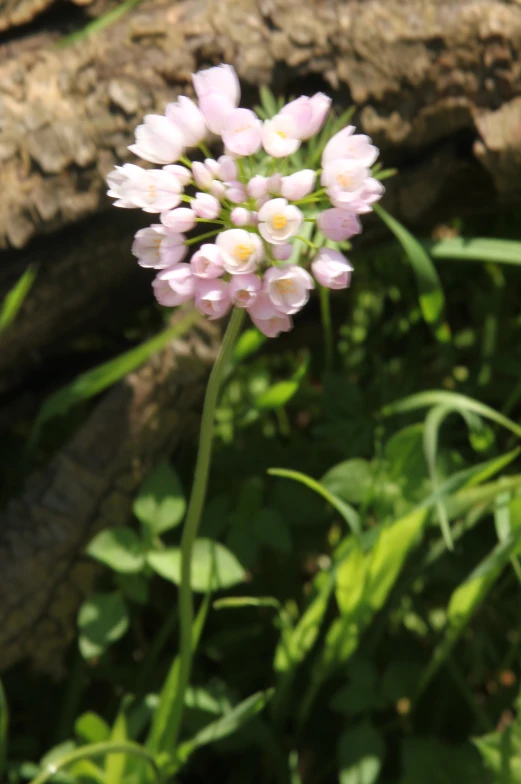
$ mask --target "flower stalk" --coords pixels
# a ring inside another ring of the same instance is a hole
[[[191,582],[191,573],[193,546],[197,537],[206,495],[213,443],[213,436],[215,412],[224,372],[231,358],[234,345],[239,334],[245,313],[243,310],[234,307],[219,352],[208,381],[203,410],[198,450],[191,494],[181,542],[181,579],[179,595],[180,637],[180,662],[177,694],[172,716],[173,740],[173,748],[176,749],[184,707],[185,696],[190,677],[192,661],[192,628],[194,616]]]

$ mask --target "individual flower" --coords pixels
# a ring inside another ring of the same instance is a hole
[[[144,119],[144,124],[137,126],[135,133],[136,142],[127,148],[138,156],[147,161],[158,164],[170,164],[176,162],[184,152],[184,138],[181,130],[164,116],[160,115],[147,115]]]
[[[281,332],[286,332],[292,329],[293,323],[290,316],[277,310],[270,298],[266,292],[261,291],[256,298],[253,304],[248,308],[248,312],[254,324],[262,333],[268,337],[278,337]]]
[[[165,113],[167,119],[175,125],[182,133],[184,144],[187,147],[192,147],[198,145],[207,135],[207,128],[204,116],[197,105],[190,99],[184,96],[180,96],[177,102],[171,103],[167,105]]]
[[[264,290],[268,295],[275,308],[282,313],[289,315],[297,313],[307,302],[309,298],[309,290],[314,288],[314,282],[309,273],[301,267],[292,264],[288,264],[280,267],[272,267],[264,274]]]
[[[211,194],[220,201],[226,197],[227,193],[227,189],[225,185],[221,182],[217,180],[213,180],[211,184],[209,189]]]
[[[198,217],[209,220],[217,218],[221,211],[221,205],[217,198],[210,194],[199,192],[197,192],[195,198],[191,203],[191,207],[193,211]]]
[[[192,166],[192,175],[195,182],[196,186],[205,190],[209,188],[213,181],[213,177],[207,166],[203,163],[199,161],[195,161]]]
[[[227,150],[236,155],[243,156],[254,154],[260,149],[262,137],[262,123],[253,111],[247,109],[237,108],[228,117],[221,132],[222,138]]]
[[[193,255],[190,263],[193,274],[199,278],[218,278],[224,271],[222,256],[219,250],[215,244],[208,243],[203,245]]]
[[[310,169],[305,169],[288,176],[282,177],[280,185],[280,192],[283,197],[289,200],[298,200],[303,198],[311,193],[315,186],[316,176],[316,172]]]
[[[191,180],[192,176],[191,171],[187,167],[177,164],[172,164],[163,167],[163,170],[175,176],[179,182],[182,190]]]
[[[235,70],[232,66],[225,64],[200,71],[192,75],[192,81],[197,97],[200,99],[210,94],[218,95],[229,100],[234,106],[238,105],[240,98],[240,84]]]
[[[238,169],[237,164],[231,156],[227,155],[223,155],[218,158],[219,172],[220,179],[226,182],[236,181],[238,176]]]
[[[378,149],[372,145],[369,137],[364,135],[354,134],[355,126],[347,126],[332,137],[326,145],[322,154],[322,165],[323,167],[335,160],[340,159],[352,158],[358,161],[367,168],[371,167],[378,157]]]
[[[261,239],[257,234],[241,229],[231,229],[223,232],[217,236],[216,244],[221,252],[223,260],[223,264],[226,271],[232,274],[243,274],[253,272],[264,256],[264,251]]]
[[[162,224],[173,233],[186,233],[195,227],[197,219],[195,213],[189,208],[181,207],[167,212],[163,212],[160,217]]]
[[[256,199],[266,195],[268,191],[268,178],[264,176],[260,175],[256,175],[251,178],[247,184],[246,189],[248,195],[252,198]]]
[[[302,96],[284,106],[281,110],[280,114],[284,116],[289,116],[294,120],[299,138],[303,140],[309,139],[316,134],[323,126],[332,102],[330,98],[322,93],[317,93],[310,98],[306,96]]]
[[[357,160],[344,158],[335,160],[325,166],[321,176],[321,182],[326,188],[329,197],[333,205],[345,209],[349,209],[349,203],[362,199],[364,186],[369,176],[369,170]]]
[[[243,207],[237,207],[231,210],[230,216],[230,220],[234,225],[239,227],[248,225],[251,221],[251,214],[249,210]]]
[[[285,244],[287,240],[297,234],[304,219],[302,212],[293,205],[289,205],[286,199],[280,198],[267,201],[260,209],[258,213],[258,225],[259,231],[263,238],[270,243],[275,244]]]
[[[320,213],[317,218],[317,226],[327,239],[337,242],[344,241],[352,236],[361,232],[362,227],[357,215],[338,208],[331,208]]]
[[[232,181],[226,184],[225,193],[227,198],[234,203],[239,204],[247,200],[247,194],[243,184],[239,181]]]
[[[161,212],[175,207],[180,203],[182,187],[177,177],[163,169],[146,170],[129,164],[117,168],[107,176],[109,187],[108,195],[116,199],[115,206],[122,207],[138,207],[149,213]]]
[[[225,315],[231,306],[231,302],[229,288],[229,284],[223,280],[215,279],[197,279],[195,287],[195,306],[212,320],[217,319]]]
[[[195,289],[195,279],[190,270],[189,265],[182,264],[176,264],[160,272],[152,283],[155,296],[158,302],[162,305],[170,307],[179,305],[192,299]]]
[[[286,261],[291,257],[293,250],[293,246],[289,243],[285,244],[273,245],[271,249],[273,257],[278,260]]]
[[[137,206],[131,198],[131,189],[127,188],[127,192],[123,191],[123,187],[143,176],[144,169],[134,164],[127,163],[122,166],[116,166],[114,170],[107,175],[107,183],[109,187],[107,194],[110,197],[116,199],[114,206],[125,208],[134,208]]]
[[[264,122],[262,129],[262,144],[265,151],[270,155],[277,158],[281,157],[285,157],[294,153],[301,146],[301,141],[298,135],[298,130],[294,118],[289,115],[278,114],[271,119]]]
[[[192,75],[194,89],[199,99],[199,106],[209,128],[213,133],[220,134],[224,128],[228,118],[238,105],[240,98],[240,87],[236,72],[231,65],[222,65],[202,71]]]
[[[250,274],[233,275],[229,284],[229,289],[232,303],[241,308],[248,308],[252,306],[256,299],[261,289],[261,280],[257,275],[249,273]]]
[[[340,252],[330,248],[323,248],[318,251],[311,265],[312,271],[315,278],[322,286],[331,289],[342,289],[346,288],[350,285],[351,275],[353,268],[349,261]]]
[[[132,247],[132,252],[138,259],[139,266],[162,269],[182,260],[188,251],[185,242],[185,236],[181,234],[170,234],[166,228],[158,223],[150,227],[139,230],[136,234]]]

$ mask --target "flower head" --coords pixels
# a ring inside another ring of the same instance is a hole
[[[353,267],[343,254],[323,243],[342,242],[361,232],[360,215],[370,211],[385,189],[370,171],[378,153],[368,137],[347,126],[326,141],[323,128],[332,102],[324,93],[299,97],[283,106],[276,116],[261,120],[253,110],[239,107],[240,85],[233,67],[222,65],[192,74],[197,101],[184,96],[167,105],[164,115],[147,115],[136,130],[136,141],[129,149],[157,168],[144,167],[129,163],[117,167],[107,176],[108,192],[117,207],[142,209],[146,213],[158,213],[161,221],[137,232],[131,249],[141,266],[159,270],[152,286],[157,300],[168,308],[190,301],[211,320],[223,317],[232,306],[247,310],[254,324],[267,336],[274,337],[293,328],[292,317],[304,307],[316,282],[330,289],[348,288]],[[214,159],[203,142],[212,132],[221,138],[224,153]],[[305,145],[297,157],[292,155],[309,139],[321,132],[304,169],[300,161],[306,161]],[[204,153],[204,160],[187,161],[184,150],[198,145]],[[201,244],[185,259],[199,236],[185,237],[193,230],[199,229]],[[315,169],[322,148],[320,171]]]

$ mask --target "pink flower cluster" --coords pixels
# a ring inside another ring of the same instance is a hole
[[[327,207],[316,216],[317,227],[327,240],[338,243],[362,231],[359,215],[372,211],[370,206],[382,196],[384,186],[370,175],[379,152],[367,136],[356,134],[352,125],[335,134],[324,147],[319,173],[310,168],[291,172],[291,156],[303,143],[321,131],[332,101],[320,92],[311,97],[303,96],[285,105],[276,116],[263,122],[253,111],[239,107],[240,85],[234,69],[227,64],[194,73],[193,83],[199,104],[184,96],[167,106],[164,115],[147,115],[135,133],[135,143],[128,148],[142,159],[162,168],[145,169],[130,163],[117,167],[108,176],[109,193],[118,207],[139,209],[159,215],[159,222],[137,232],[132,249],[141,266],[159,270],[153,285],[156,298],[164,306],[175,306],[193,299],[197,308],[212,319],[223,317],[232,306],[246,308],[254,324],[271,338],[292,328],[292,318],[306,303],[316,282],[333,290],[349,287],[352,266],[342,253],[330,247],[317,247],[309,271],[291,260],[294,244],[304,223],[307,208]],[[198,147],[207,152],[205,141],[212,134],[222,137],[224,155],[193,162],[184,157],[187,148]],[[197,226],[208,229],[200,239],[205,241],[186,262],[189,247],[199,239],[185,236]],[[315,189],[318,174],[321,188]]]

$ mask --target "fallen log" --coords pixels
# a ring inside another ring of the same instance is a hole
[[[247,102],[256,97],[251,88],[270,83],[278,93],[320,87],[334,92],[340,105],[356,104],[360,123],[393,162],[428,153],[429,147],[464,131],[495,154],[478,154],[502,192],[508,192],[518,178],[521,137],[516,132],[521,91],[521,5],[503,0],[450,0],[434,3],[417,0],[325,0],[303,3],[299,0],[183,0],[174,4],[166,0],[146,0],[112,26],[65,49],[40,46],[0,59],[0,185],[3,195],[0,205],[0,246],[24,247],[30,239],[99,212],[106,206],[104,177],[114,164],[127,158],[133,129],[145,113],[159,111],[180,92],[190,91],[190,73],[203,65],[223,61],[234,63],[244,84]],[[512,103],[511,110],[502,114],[503,132],[491,138],[486,117]],[[497,153],[512,162],[510,177],[498,176]]]

